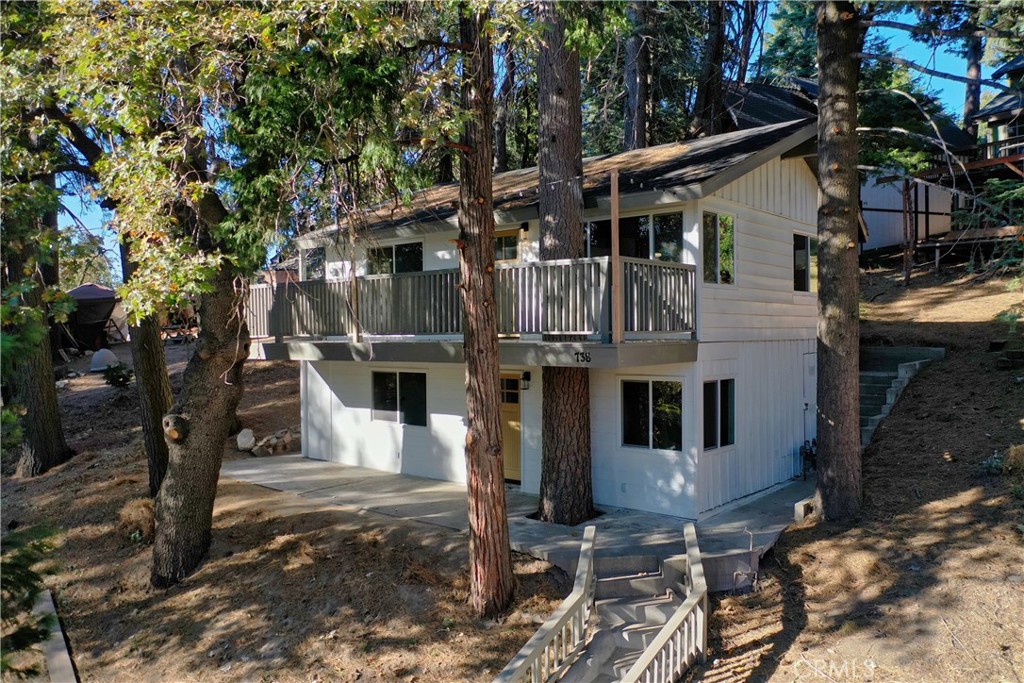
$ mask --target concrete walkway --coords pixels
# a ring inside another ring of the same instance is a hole
[[[297,454],[260,458],[246,458],[223,463],[221,476],[295,494],[306,499],[435,525],[462,532],[468,531],[467,499],[465,485],[352,466],[306,459]],[[662,557],[686,553],[682,533],[683,519],[617,508],[603,508],[600,517],[573,528],[538,522],[525,517],[537,510],[537,496],[522,493],[516,485],[505,487],[512,549],[545,559],[573,575],[585,525],[597,526],[595,553],[605,556],[654,555]],[[756,561],[793,519],[793,504],[813,493],[813,481],[795,483],[699,523],[697,529],[707,575],[707,561],[717,559],[708,582],[713,591],[744,587],[735,574],[756,571]],[[751,537],[743,529],[754,531],[755,554],[750,552]]]

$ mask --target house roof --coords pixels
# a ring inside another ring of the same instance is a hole
[[[610,196],[610,172],[618,168],[620,197],[632,196],[655,204],[661,193],[674,192],[680,200],[705,196],[769,160],[814,137],[817,126],[812,118],[797,120],[692,140],[672,143],[620,153],[590,157],[583,160],[583,193],[585,204],[594,205],[596,199]],[[460,188],[456,182],[435,186],[416,192],[407,203],[391,202],[374,207],[365,214],[366,226],[373,230],[395,229],[417,224],[452,223],[457,215]],[[515,212],[526,209],[535,211],[538,203],[538,167],[533,167],[496,174],[492,180],[495,212]],[[301,242],[312,246],[317,240],[337,231],[336,225],[305,235]]]
[[[817,110],[814,100],[800,91],[763,83],[731,83],[727,85],[725,96],[726,104],[737,128],[744,129],[817,116]]]
[[[975,113],[972,118],[986,120],[1000,119],[1007,118],[1024,110],[1024,90],[1017,89],[1001,92]]]
[[[992,79],[998,79],[1008,74],[1018,71],[1024,71],[1024,55],[1020,55],[1012,60],[1004,64],[994,71],[991,76]]]

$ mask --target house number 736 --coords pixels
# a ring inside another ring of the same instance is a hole
[[[588,352],[574,352],[575,361],[578,363],[591,363],[591,354]]]

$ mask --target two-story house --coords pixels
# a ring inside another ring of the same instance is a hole
[[[586,255],[580,259],[538,260],[537,168],[512,171],[494,177],[495,243],[505,474],[527,492],[538,492],[541,460],[542,366],[580,366],[590,368],[594,503],[691,518],[790,479],[801,471],[800,445],[815,435],[816,358],[816,181],[808,162],[817,128],[813,118],[584,160]],[[456,245],[458,185],[447,184],[420,191],[408,201],[368,212],[359,239],[350,241],[345,227],[332,226],[304,239],[303,248],[323,247],[326,279],[253,288],[248,317],[259,358],[301,360],[302,446],[303,456],[451,481],[464,481],[465,381]]]

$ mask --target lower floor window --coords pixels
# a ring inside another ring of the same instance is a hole
[[[414,372],[372,372],[373,410],[371,419],[396,422],[408,425],[427,426],[426,389],[426,374]]]
[[[677,381],[646,381],[624,380],[621,387],[622,397],[623,445],[635,446],[665,450],[682,451],[682,383]]]
[[[703,447],[707,450],[735,444],[735,379],[725,379],[706,382],[703,386],[703,407],[704,411],[703,432]]]

